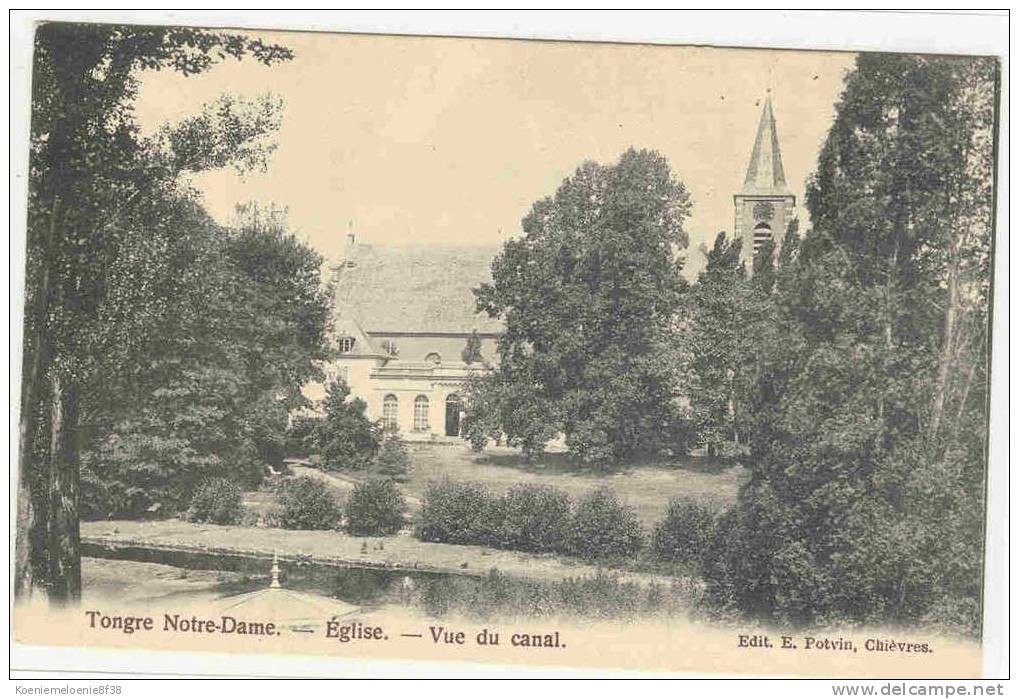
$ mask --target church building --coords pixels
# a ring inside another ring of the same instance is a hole
[[[464,405],[463,388],[470,376],[488,372],[498,363],[497,342],[503,329],[502,322],[477,313],[472,289],[491,279],[490,264],[501,248],[497,246],[383,246],[360,242],[350,233],[342,259],[332,267],[335,359],[326,370],[329,378],[343,378],[353,395],[367,402],[367,415],[410,442],[447,442],[459,438]],[[743,258],[751,269],[753,256],[768,239],[780,246],[795,209],[795,198],[786,183],[770,97],[765,102],[742,188],[734,195],[735,233],[743,242]],[[313,401],[324,397],[324,386],[307,386],[306,393]],[[477,353],[467,353],[468,342],[476,344]]]
[[[327,368],[327,376],[343,378],[353,394],[366,402],[368,418],[381,421],[385,428],[399,433],[403,440],[415,442],[442,442],[458,439],[463,411],[463,384],[473,374],[488,372],[498,361],[496,343],[503,324],[477,312],[472,289],[491,279],[490,265],[499,247],[417,246],[383,246],[360,242],[350,233],[342,260],[331,269],[334,289],[334,338],[336,358]],[[309,387],[308,396],[314,400],[324,397],[323,387]],[[479,352],[472,357],[466,349],[474,334]]]
[[[735,221],[734,226],[734,236],[742,241],[742,255],[748,269],[752,269],[752,258],[766,241],[773,240],[777,248],[781,246],[788,224],[795,214],[795,197],[789,190],[785,177],[770,95],[766,100],[759,124],[743,186],[734,196]]]

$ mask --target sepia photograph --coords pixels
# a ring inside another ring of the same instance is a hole
[[[12,641],[24,647],[203,653],[598,670],[828,678],[984,677],[988,528],[988,485],[1002,57],[992,55],[424,35],[145,23],[114,18],[30,23],[26,143],[11,142],[27,159],[19,221],[23,290],[12,290],[12,463]],[[257,663],[245,676],[282,673]],[[181,674],[217,673],[182,664]]]

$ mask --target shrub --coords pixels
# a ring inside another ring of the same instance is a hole
[[[633,510],[619,502],[613,493],[606,489],[598,489],[586,495],[578,504],[565,539],[567,553],[589,560],[620,558],[636,555],[642,547],[644,534]]]
[[[776,560],[789,523],[770,487],[766,484],[751,484],[741,496],[741,502],[729,509],[719,520],[704,559],[703,566],[707,597],[714,606],[730,611],[741,611],[751,617],[770,617],[779,595],[771,562]]]
[[[323,405],[326,417],[318,425],[315,439],[325,465],[328,469],[353,470],[362,469],[371,463],[378,451],[382,432],[381,426],[366,417],[366,403],[360,398],[349,399],[350,389],[343,380],[337,379],[328,384]]]
[[[551,552],[562,548],[569,527],[571,511],[571,501],[566,493],[554,487],[528,484],[514,486],[502,498],[502,519],[498,545],[508,548],[536,552]]]
[[[325,484],[309,476],[303,476],[283,483],[277,496],[277,500],[280,506],[279,519],[280,526],[285,529],[304,530],[318,530],[335,528],[340,518],[341,512],[336,500]]]
[[[691,564],[699,567],[705,556],[714,534],[717,516],[713,510],[697,503],[677,499],[670,502],[665,518],[656,525],[652,537],[652,549],[656,557],[662,560]]]
[[[425,492],[415,531],[417,538],[423,541],[463,544],[486,544],[493,545],[497,542],[501,521],[500,500],[492,495],[485,486],[475,483],[461,483],[444,480],[430,483]]]
[[[226,525],[239,523],[243,517],[242,492],[238,485],[225,478],[214,478],[205,482],[197,489],[192,497],[189,509],[186,514],[187,521]]]
[[[511,617],[574,617],[584,619],[609,619],[632,620],[644,617],[662,618],[688,614],[694,598],[690,591],[675,585],[668,587],[656,585],[643,586],[600,571],[588,578],[569,578],[552,582],[544,582],[511,578],[493,569],[484,577],[446,576],[421,582],[414,602],[432,616],[439,617],[454,614],[482,620]]]
[[[389,434],[384,440],[376,460],[376,471],[381,475],[396,481],[405,481],[409,470],[410,460],[407,449],[401,440],[395,435]]]
[[[349,533],[362,536],[394,535],[403,526],[403,513],[406,506],[403,498],[394,482],[390,480],[376,480],[358,484],[348,498],[346,506],[346,525]]]

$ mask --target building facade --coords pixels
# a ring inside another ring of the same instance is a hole
[[[735,219],[734,224],[734,236],[742,241],[742,259],[747,262],[748,270],[752,269],[752,258],[766,241],[773,240],[777,248],[781,246],[789,223],[795,215],[796,198],[789,190],[785,177],[770,95],[765,102],[743,185],[734,196]]]
[[[326,368],[328,378],[342,377],[356,397],[366,401],[368,416],[411,442],[440,442],[457,440],[461,430],[464,384],[472,375],[486,373],[497,363],[497,343],[502,324],[476,312],[472,289],[490,279],[490,265],[499,248],[442,246],[388,247],[359,243],[352,235],[348,237],[344,258],[331,269],[335,296],[333,339],[336,357]],[[477,338],[479,357],[464,356],[473,335]],[[325,388],[318,386],[306,391],[313,400],[323,397]]]

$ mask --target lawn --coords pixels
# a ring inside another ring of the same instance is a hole
[[[624,502],[635,509],[643,525],[651,526],[662,518],[671,499],[684,498],[721,509],[728,507],[735,499],[739,488],[748,477],[748,472],[740,466],[726,465],[700,457],[688,457],[678,462],[644,463],[630,464],[615,470],[601,470],[571,465],[562,453],[550,453],[533,462],[526,462],[519,450],[505,447],[491,447],[482,453],[473,453],[466,444],[408,444],[412,465],[408,480],[400,486],[412,513],[417,510],[429,482],[444,478],[482,483],[498,494],[517,484],[532,483],[559,487],[575,499],[598,487],[608,487]],[[295,466],[292,473],[297,476],[310,476],[323,481],[341,502],[364,475],[362,471],[330,472],[307,466]],[[264,514],[275,505],[273,496],[265,491],[245,493],[245,505],[248,510]]]
[[[690,457],[676,463],[641,463],[606,472],[573,466],[567,462],[564,454],[549,454],[537,461],[528,463],[518,450],[502,447],[489,448],[483,453],[474,453],[465,445],[409,445],[412,467],[409,479],[401,488],[411,497],[421,498],[429,482],[445,477],[458,481],[481,482],[496,492],[503,492],[515,484],[530,483],[556,486],[576,498],[598,487],[605,486],[613,490],[622,501],[634,508],[645,525],[651,525],[662,518],[671,498],[684,498],[720,508],[728,507],[735,499],[739,488],[749,475],[743,467],[722,465],[702,458]]]

